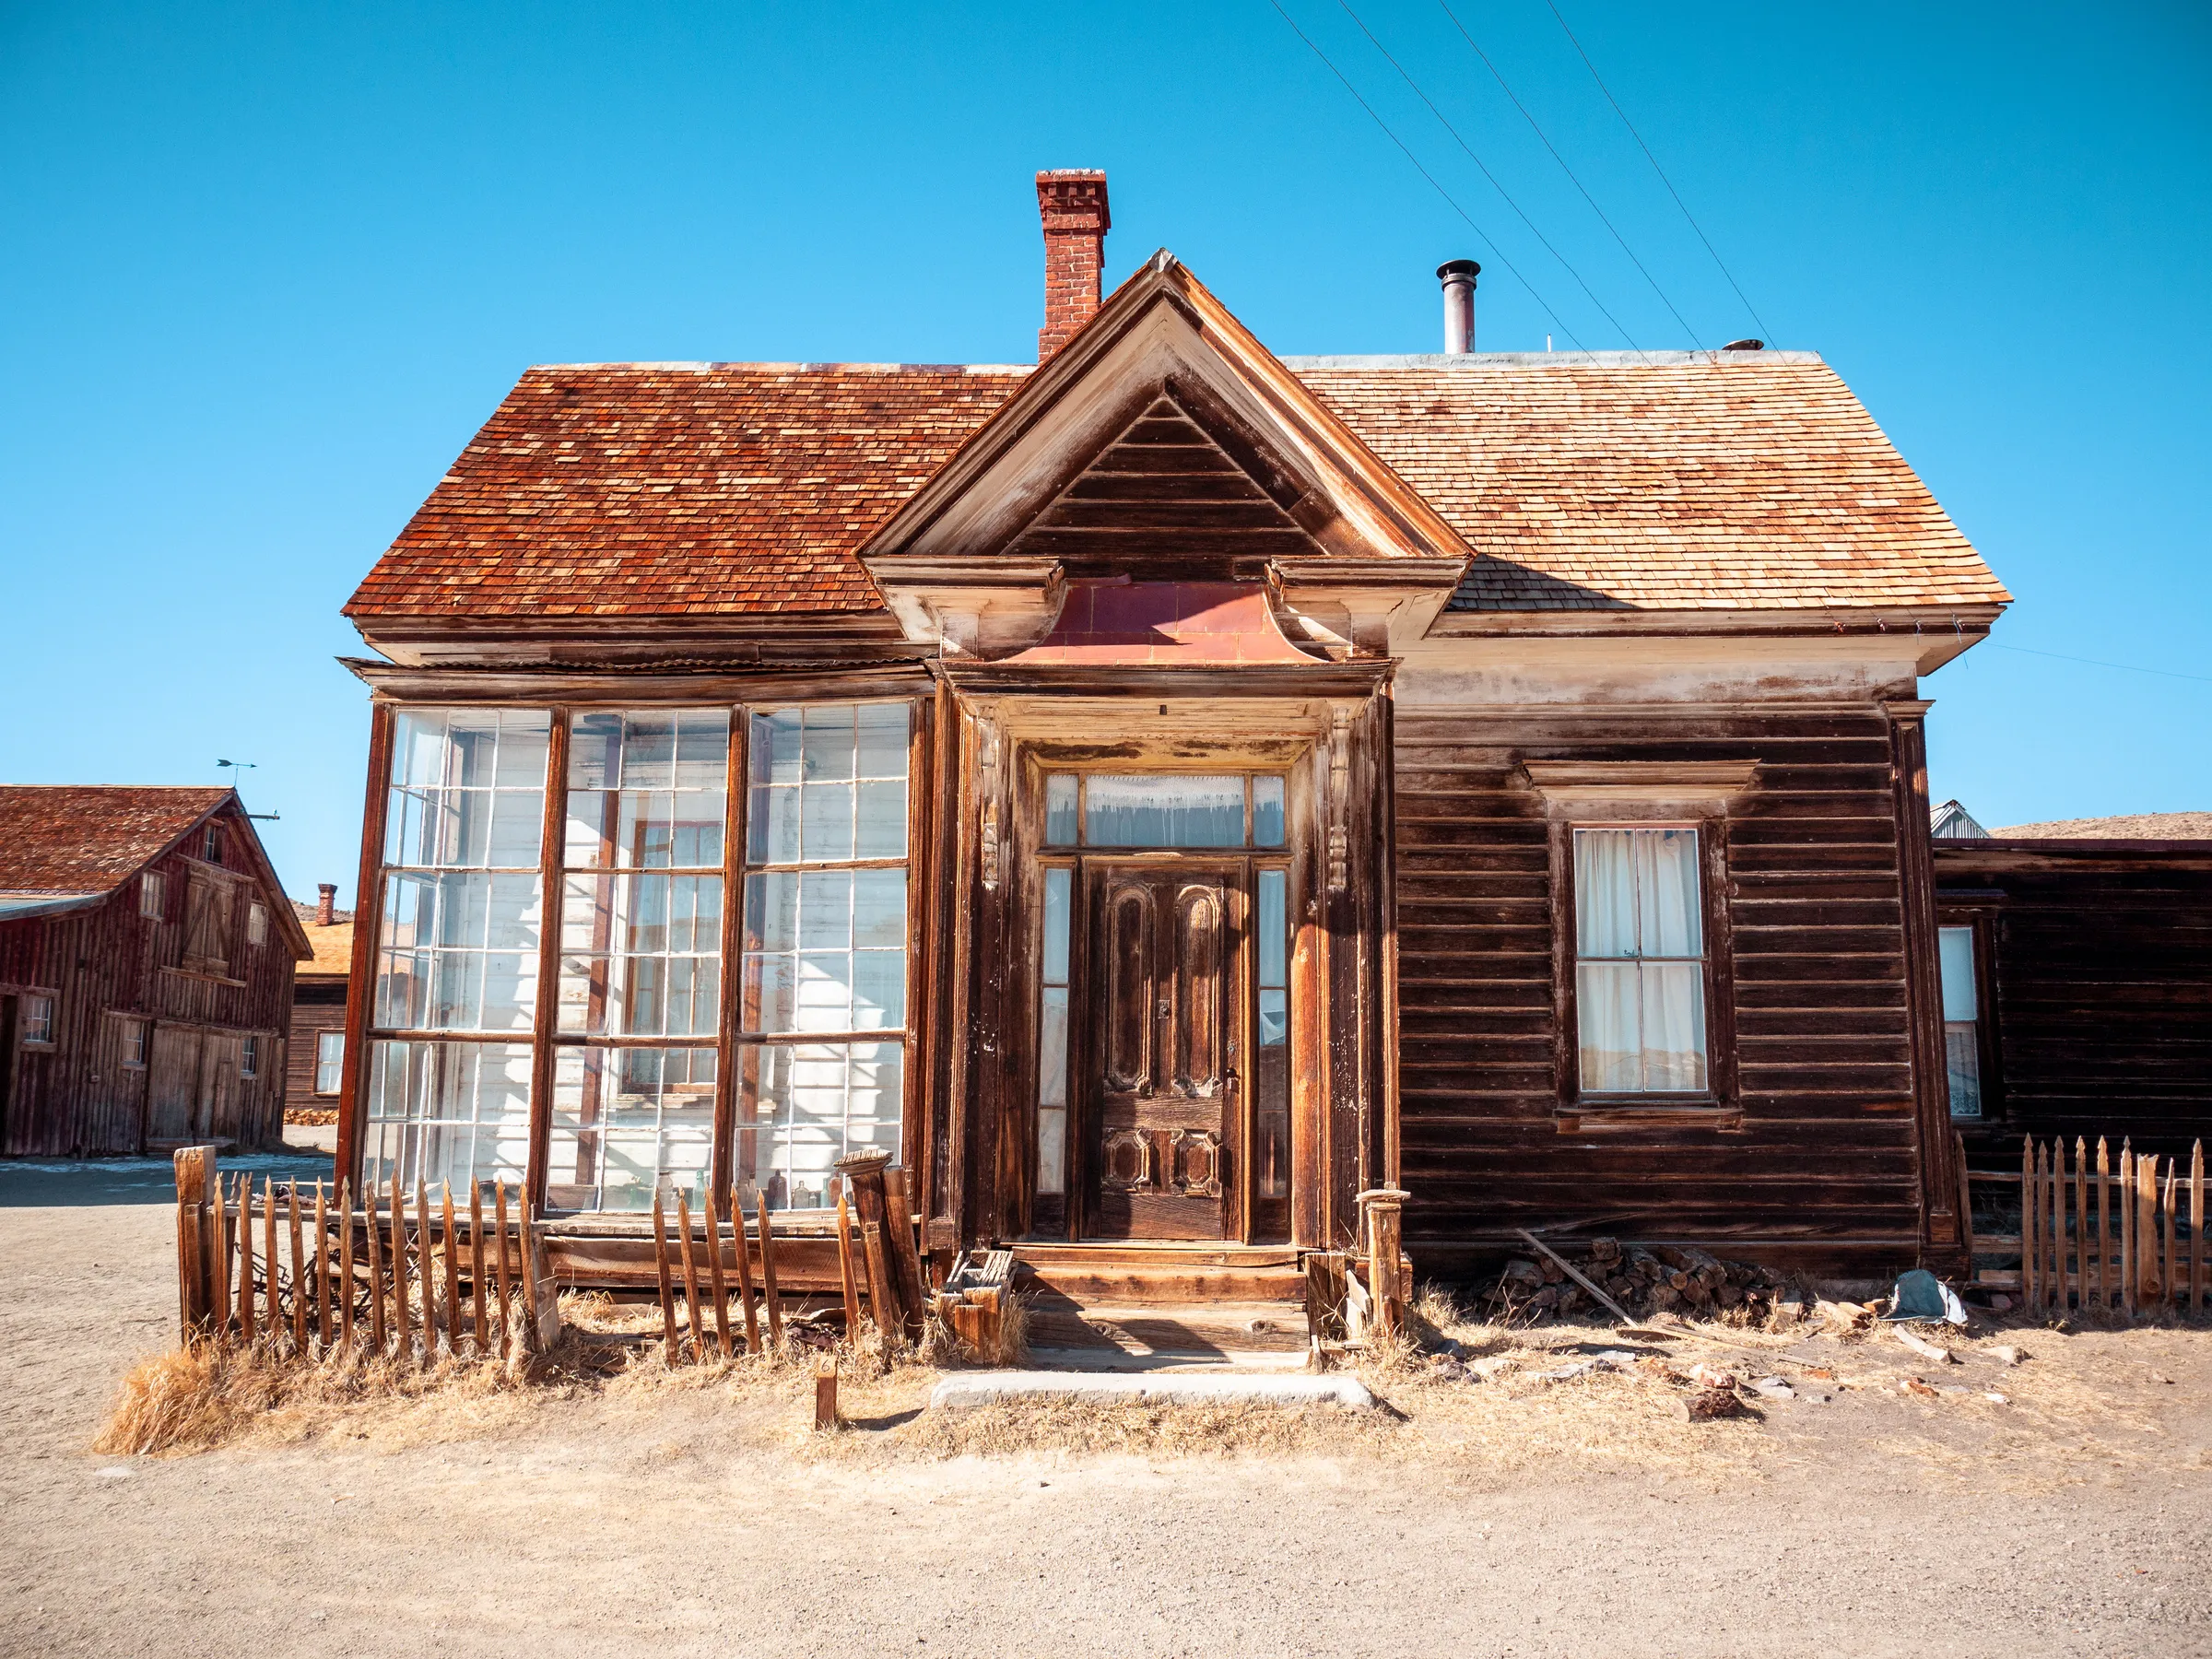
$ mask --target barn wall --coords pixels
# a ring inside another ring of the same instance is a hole
[[[241,1146],[262,1146],[279,1135],[294,961],[273,913],[267,945],[246,951],[245,981],[235,985],[174,972],[180,955],[189,859],[179,852],[150,865],[165,874],[167,916],[160,923],[138,915],[138,878],[133,877],[105,902],[90,910],[0,924],[0,988],[48,988],[56,994],[54,1047],[18,1049],[6,1124],[0,1126],[0,1156],[76,1156],[140,1152],[146,1137],[147,1073],[122,1066],[122,1016],[256,1034],[265,1051],[258,1076],[241,1086],[238,1140]],[[264,904],[285,904],[281,894],[263,893]]]
[[[1965,1129],[1976,1159],[2016,1160],[2021,1134],[2134,1141],[2137,1149],[2186,1153],[2193,1139],[2212,1136],[2212,847],[2159,852],[2030,852],[1972,843],[1937,846],[1935,867],[1946,922],[1974,922],[1989,930],[1984,958],[1994,982],[1983,988],[1983,1006],[1994,1011],[1998,1075],[1983,1124]]]
[[[1553,1226],[1808,1261],[1909,1262],[1918,1251],[1920,1204],[1893,743],[1888,718],[1875,701],[1832,707],[1528,705],[1455,709],[1400,702],[1394,743],[1401,1110],[1408,1250],[1435,1271],[1492,1253],[1520,1226]],[[1720,830],[1725,883],[1717,943],[1733,960],[1733,987],[1710,1012],[1716,1075],[1725,1070],[1726,1027],[1734,1025],[1734,1121],[1571,1128],[1571,1078],[1554,969],[1556,902],[1563,878],[1543,802],[1519,768],[1533,761],[1757,761],[1757,782],[1731,804]]]

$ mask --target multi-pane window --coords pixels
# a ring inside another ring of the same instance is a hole
[[[241,1077],[253,1077],[258,1076],[259,1052],[259,1041],[256,1036],[247,1035],[241,1040],[240,1071]]]
[[[255,902],[249,905],[246,933],[247,942],[250,947],[262,947],[267,943],[267,911],[262,904]]]
[[[124,1022],[121,1037],[121,1064],[127,1068],[142,1068],[146,1065],[147,1023],[141,1020],[129,1020]]]
[[[1062,773],[1046,778],[1045,845],[1070,846],[1080,843],[1092,848],[1281,848],[1286,842],[1286,782],[1280,775],[1080,774]]]
[[[726,709],[579,713],[571,729],[563,845],[557,1029],[567,1039],[555,1056],[548,1199],[555,1206],[607,1210],[649,1208],[656,1181],[675,1181],[701,1201],[710,1165],[722,976],[723,869],[730,725]]]
[[[31,995],[22,998],[20,1042],[33,1044],[51,1044],[53,1041],[53,1001],[50,996]]]
[[[1578,828],[1573,831],[1574,900],[1577,942],[1576,996],[1581,1088],[1589,1093],[1702,1092],[1707,1086],[1704,947],[1698,831],[1691,828]]]
[[[149,871],[142,875],[139,881],[139,914],[145,918],[159,921],[164,917],[164,880],[161,873]]]
[[[871,1147],[899,1154],[905,1061],[909,709],[908,704],[819,705],[760,712],[750,719],[740,1003],[741,1048],[735,1174],[741,1194],[776,1207],[816,1208],[830,1201],[835,1159]]]
[[[210,823],[206,829],[203,840],[202,855],[205,861],[213,864],[219,864],[222,858],[223,841],[221,826]]]
[[[528,1134],[528,1086],[543,897],[538,867],[551,716],[542,710],[416,709],[397,716],[386,819],[384,895],[378,928],[364,1178],[388,1177],[395,1167],[404,1182],[521,1177]]]
[[[1970,925],[1939,927],[1940,978],[1949,1109],[1954,1119],[1979,1119],[1983,1113],[1980,1070],[1979,999],[1974,956],[1974,929]]]
[[[345,1034],[341,1030],[317,1032],[313,1092],[318,1095],[336,1095],[342,1090]]]

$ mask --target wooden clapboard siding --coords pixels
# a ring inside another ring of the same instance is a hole
[[[1922,1224],[1891,725],[1878,706],[1784,710],[1517,708],[1457,712],[1399,706],[1395,738],[1400,1103],[1407,1250],[1441,1269],[1528,1224],[1569,1225],[1639,1237],[1715,1240],[1738,1252],[1765,1242],[1799,1254],[1912,1256]],[[1558,845],[1542,800],[1519,770],[1524,761],[1757,761],[1757,782],[1729,805],[1722,830],[1726,886],[1708,908],[1732,970],[1733,990],[1709,1014],[1723,1109],[1702,1123],[1574,1128],[1555,956]]]
[[[288,1107],[335,1110],[339,1093],[318,1098],[314,1090],[318,1036],[324,1032],[344,1032],[346,1022],[347,981],[342,976],[300,974],[295,988],[287,1045],[286,1098]]]
[[[2016,1159],[2020,1136],[2132,1140],[2138,1149],[2178,1155],[2212,1131],[2212,843],[2077,843],[2000,840],[1937,842],[1936,866],[1944,921],[1982,929],[1982,1011],[1994,1018],[1994,1077],[1985,1078],[1985,1117],[1960,1125],[1974,1154]]]
[[[180,971],[185,894],[194,858],[177,848],[147,866],[164,876],[166,914],[159,921],[139,915],[139,876],[130,877],[100,902],[87,909],[0,923],[0,995],[47,994],[54,998],[54,1043],[0,1054],[14,1070],[0,1128],[0,1156],[72,1156],[141,1152],[147,1139],[149,1073],[123,1065],[123,1031],[127,1021],[146,1021],[149,1061],[156,1032],[165,1026],[206,1034],[194,1041],[259,1039],[258,1075],[231,1084],[223,1136],[247,1147],[267,1144],[280,1132],[288,1029],[295,959],[276,914],[287,900],[253,875],[229,871],[271,912],[265,945],[243,945],[244,902],[235,911],[237,978],[214,979]],[[252,833],[241,818],[226,832]]]

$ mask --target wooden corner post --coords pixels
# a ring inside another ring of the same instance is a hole
[[[1369,1257],[1370,1289],[1373,1300],[1375,1323],[1382,1330],[1394,1334],[1404,1330],[1406,1309],[1411,1299],[1403,1265],[1402,1249],[1403,1206],[1411,1194],[1399,1188],[1381,1188],[1363,1191],[1358,1196],[1363,1233]]]

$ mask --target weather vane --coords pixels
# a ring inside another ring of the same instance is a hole
[[[233,772],[232,789],[236,790],[238,782],[234,774],[239,771],[257,769],[257,763],[238,761],[219,758],[216,763],[218,769],[230,769]],[[255,814],[249,812],[244,815],[251,820],[280,821],[280,815],[276,813],[265,814]]]

